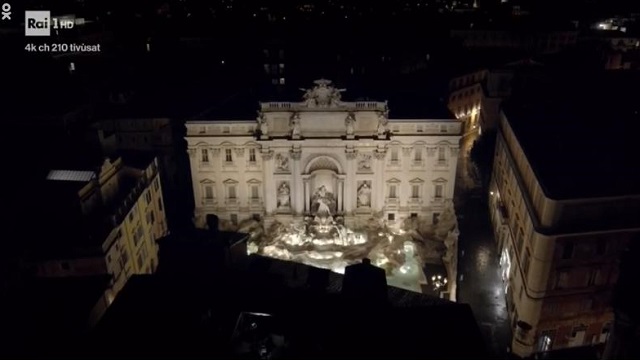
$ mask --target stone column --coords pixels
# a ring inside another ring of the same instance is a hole
[[[310,192],[309,187],[309,180],[306,176],[304,179],[303,177],[304,189],[303,199],[304,205],[304,212],[306,213],[310,211],[309,202],[309,196]]]
[[[355,209],[354,199],[354,195],[357,190],[356,176],[355,172],[356,168],[356,164],[357,150],[348,147],[346,150],[346,184],[342,184],[344,189],[343,193],[345,197],[343,200],[344,211],[348,214],[351,214]]]
[[[302,178],[301,177],[302,173],[300,161],[301,157],[301,149],[294,147],[290,152],[291,157],[293,161],[292,168],[292,199],[291,199],[293,214],[296,215],[301,215],[304,210],[304,196],[301,182]]]
[[[375,163],[375,169],[374,182],[372,192],[372,207],[375,212],[381,211],[384,206],[384,200],[386,189],[384,181],[384,170],[386,154],[386,148],[380,147],[374,151]]]
[[[274,172],[273,156],[274,154],[272,150],[267,148],[262,150],[261,154],[263,159],[264,172],[265,176],[264,187],[263,191],[265,195],[265,209],[266,215],[272,215],[275,211],[277,204],[276,193],[276,185],[274,182],[273,172]]]
[[[211,159],[210,159],[213,169],[222,169],[221,152],[221,148],[211,148],[210,153]],[[217,196],[217,205],[218,207],[225,195],[224,189],[224,185],[221,178],[218,178],[218,181],[215,182],[215,196]]]
[[[344,210],[343,206],[344,200],[343,201],[344,193],[344,179],[340,178],[339,180],[338,178],[338,198],[337,211],[339,212],[343,212]]]
[[[202,205],[202,200],[199,187],[199,181],[200,183],[199,174],[198,164],[197,157],[197,148],[193,147],[189,147],[187,151],[189,158],[191,174],[192,174],[192,183],[194,198],[194,208],[195,226],[199,227],[199,209]]]

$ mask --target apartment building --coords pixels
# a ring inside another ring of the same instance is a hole
[[[637,102],[629,101],[631,95],[618,91],[625,88],[620,80],[631,81],[619,76],[598,78],[593,76],[594,83],[580,90],[576,88],[577,82],[571,80],[572,86],[563,86],[510,100],[502,112],[495,153],[495,160],[490,187],[490,213],[499,250],[502,274],[513,331],[512,351],[520,356],[562,348],[599,344],[607,341],[613,318],[611,295],[619,273],[618,262],[630,239],[640,233],[640,182],[637,162],[627,155],[632,147],[630,124],[638,120]]]
[[[152,156],[139,154],[128,154],[112,160],[107,157],[100,167],[81,169],[70,167],[50,170],[45,179],[43,200],[46,215],[42,225],[48,237],[41,240],[32,256],[36,275],[42,277],[68,277],[110,275],[111,281],[105,293],[111,301],[133,274],[153,273],[158,265],[158,247],[155,241],[168,233],[161,182],[158,173],[158,159]]]

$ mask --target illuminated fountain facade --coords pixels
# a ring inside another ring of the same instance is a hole
[[[222,121],[188,121],[186,127],[195,202],[194,221],[196,226],[205,228],[207,215],[214,214],[220,218],[220,226],[225,229],[244,229],[252,222],[258,223],[261,230],[250,246],[254,252],[322,267],[341,272],[347,264],[369,257],[375,262],[377,257],[384,255],[388,272],[405,264],[405,258],[421,257],[421,246],[414,244],[414,254],[406,254],[403,243],[411,238],[402,232],[407,220],[418,220],[425,225],[433,225],[445,211],[446,205],[453,197],[461,123],[454,119],[392,119],[386,102],[366,101],[347,102],[342,100],[343,89],[336,88],[329,80],[316,80],[312,89],[303,89],[303,100],[298,102],[274,102],[260,103],[257,118]]]

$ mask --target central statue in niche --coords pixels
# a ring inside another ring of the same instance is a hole
[[[312,209],[315,216],[314,220],[319,223],[325,224],[333,222],[333,214],[335,214],[336,202],[333,194],[327,190],[327,188],[322,184],[315,192],[312,199],[313,209]]]

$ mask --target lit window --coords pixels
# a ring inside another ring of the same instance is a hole
[[[252,148],[250,149],[249,150],[249,162],[255,163],[256,161],[256,149]]]
[[[420,148],[416,148],[414,154],[414,159],[417,163],[418,162],[422,161],[422,150]]]
[[[445,152],[445,148],[443,146],[439,146],[441,147],[438,147],[438,162],[441,163],[445,162],[446,160]]]
[[[279,84],[281,85],[285,85],[285,78],[280,78],[279,80]]]
[[[412,185],[412,192],[411,197],[415,199],[419,198],[420,196],[420,189],[419,185]]]
[[[207,200],[213,199],[213,189],[212,185],[206,185],[205,188],[205,199],[209,199]]]
[[[202,149],[201,152],[202,158],[202,162],[207,163],[209,162],[208,150],[206,149]]]
[[[231,162],[233,161],[232,150],[230,149],[225,149],[225,161],[227,162]]]
[[[391,185],[389,189],[389,198],[394,199],[397,197],[397,189],[396,185]]]

